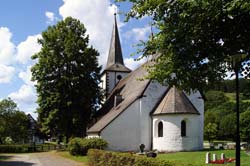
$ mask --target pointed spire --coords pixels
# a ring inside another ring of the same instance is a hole
[[[123,58],[122,53],[120,41],[119,36],[118,28],[117,26],[116,13],[114,13],[114,25],[113,27],[111,40],[109,52],[108,59],[106,67],[106,69],[115,64],[119,64],[124,66]]]

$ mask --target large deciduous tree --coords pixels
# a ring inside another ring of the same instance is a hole
[[[143,55],[146,56],[157,53],[156,63],[149,68],[149,77],[157,80],[163,83],[166,82],[170,85],[174,85],[186,90],[195,89],[204,90],[207,86],[207,82],[213,83],[223,78],[227,70],[232,69],[236,75],[236,80],[238,79],[238,74],[243,71],[244,75],[249,77],[249,66],[250,50],[250,2],[243,0],[126,0],[132,2],[132,9],[128,13],[128,17],[133,17],[140,18],[144,16],[152,16],[153,21],[157,28],[157,32],[152,39],[144,44]],[[236,99],[237,125],[236,158],[236,165],[240,166],[239,107],[239,97],[238,93]],[[240,87],[237,80],[236,89]],[[120,1],[127,1],[125,0],[117,0]]]
[[[89,37],[85,34],[86,30],[83,24],[78,20],[69,17],[64,20],[59,22],[53,26],[49,26],[47,30],[42,33],[42,39],[38,40],[42,47],[40,52],[39,52],[31,57],[38,62],[32,67],[32,77],[34,81],[37,81],[36,89],[38,94],[38,100],[37,100],[39,107],[37,111],[39,116],[39,119],[45,132],[57,136],[66,136],[66,138],[74,136],[85,136],[87,125],[91,115],[96,108],[100,101],[101,97],[100,89],[98,85],[100,78],[100,68],[97,61],[99,54],[92,46],[89,46]]]
[[[25,114],[25,113],[19,110],[16,104],[12,99],[8,98],[0,101],[0,144],[4,143],[5,139],[8,137],[12,139],[14,143],[23,143],[28,137],[28,126],[29,122],[28,118]]]

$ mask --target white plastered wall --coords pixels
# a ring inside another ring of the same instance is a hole
[[[189,114],[183,115],[179,114],[168,114],[170,115],[166,115],[154,116],[153,121],[154,126],[153,129],[153,149],[157,149],[159,151],[185,151],[200,150],[202,149],[202,145],[201,140],[202,140],[201,129],[199,123],[199,115],[193,114]],[[181,136],[181,121],[185,119],[186,125],[186,136],[184,137]],[[158,137],[158,125],[160,121],[163,123],[163,137]]]
[[[108,142],[108,148],[109,150],[120,151],[137,151],[140,143],[139,138],[140,129],[139,126],[139,101],[136,101],[131,105],[122,113],[108,125],[101,131],[100,136]]]
[[[200,115],[190,114],[170,114],[155,116],[153,118],[153,149],[156,149],[160,151],[188,151],[199,150],[203,149],[203,138],[204,116],[204,101],[201,97],[200,93],[198,92],[194,92],[196,93],[187,94],[187,96],[192,103],[198,111],[199,111]],[[187,136],[185,137],[181,137],[181,123],[182,119],[186,121]],[[163,124],[163,137],[158,137],[158,124],[161,120]]]
[[[122,113],[107,126],[102,130],[100,136],[104,139],[109,143],[108,149],[118,151],[139,151],[139,144],[145,144],[145,150],[150,150],[152,140],[151,136],[152,126],[152,120],[150,116],[150,113],[155,105],[159,100],[160,97],[162,96],[166,89],[166,87],[161,86],[159,83],[151,82],[144,93],[144,95],[140,98],[139,98]]]
[[[200,140],[202,148],[203,147],[204,131],[204,102],[203,98],[202,98],[200,93],[197,91],[195,92],[194,92],[190,94],[186,94],[189,99],[195,107],[199,112],[200,114],[199,119],[199,123],[198,121],[200,128],[201,140]]]

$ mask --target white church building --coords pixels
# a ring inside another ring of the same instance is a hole
[[[172,151],[191,151],[203,149],[203,137],[204,115],[204,102],[199,92],[188,94],[173,87],[164,86],[153,80],[139,80],[148,74],[143,65],[133,71],[129,69],[124,65],[116,19],[115,19],[107,64],[102,74],[102,87],[106,93],[106,100],[103,106],[98,112],[103,116],[91,127],[87,131],[88,137],[100,137],[106,140],[109,144],[107,149],[118,151],[139,151],[139,144],[145,144],[145,150]]]

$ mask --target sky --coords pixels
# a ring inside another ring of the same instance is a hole
[[[34,85],[36,83],[31,81],[31,74],[30,69],[35,63],[30,57],[42,48],[37,42],[37,38],[41,38],[41,33],[51,26],[69,16],[80,20],[85,26],[90,38],[90,44],[99,51],[100,55],[99,60],[99,64],[105,67],[108,54],[109,46],[111,37],[111,33],[114,21],[114,12],[118,10],[118,13],[127,12],[131,5],[130,3],[124,3],[114,4],[113,0],[2,0],[0,7],[0,100],[4,99],[9,97],[16,102],[20,110],[30,114],[35,118],[37,117],[36,108],[39,106],[36,104],[37,96]],[[146,40],[151,32],[150,28],[149,19],[146,17],[140,20],[132,20],[128,22],[124,22],[124,17],[122,14],[118,14],[117,16],[124,61],[125,65],[131,69],[135,69],[146,60],[134,61],[135,57],[131,57],[131,54],[135,53],[136,49],[135,45],[139,43],[140,40]]]

